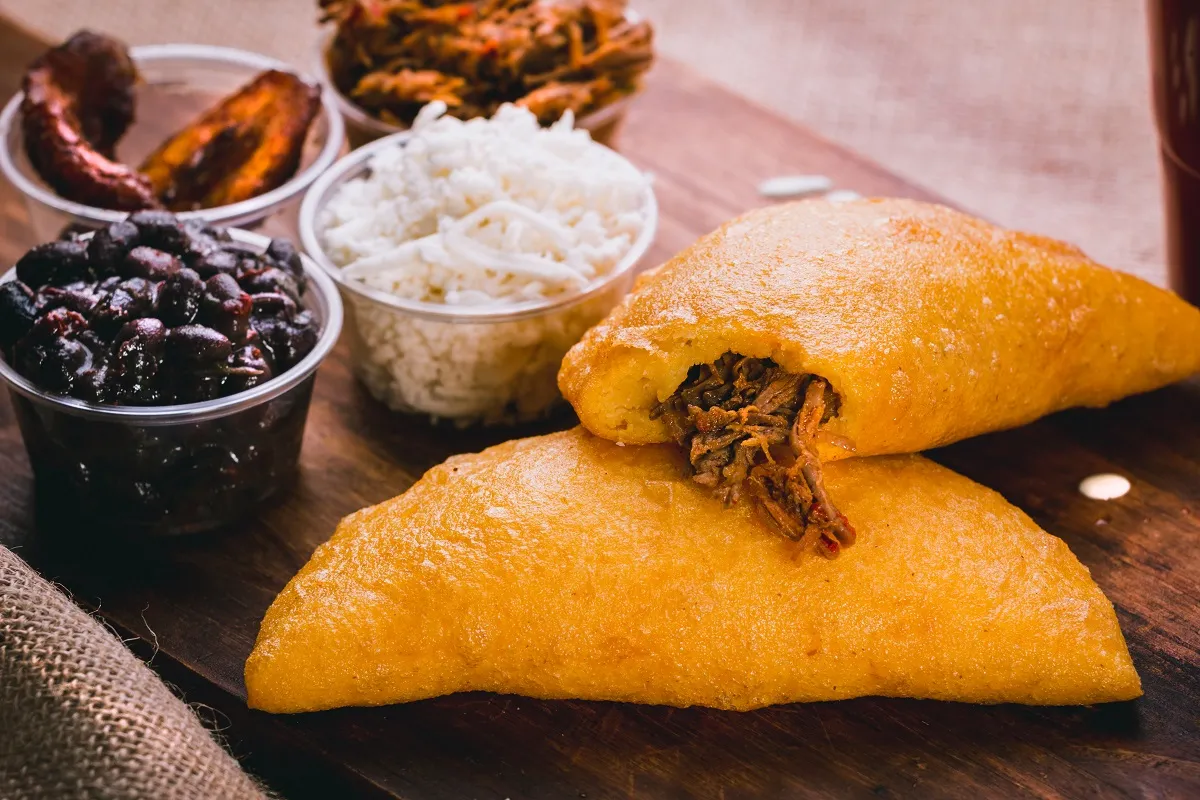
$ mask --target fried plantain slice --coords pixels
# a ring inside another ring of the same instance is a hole
[[[140,169],[148,177],[159,200],[172,211],[185,211],[231,204],[255,197],[280,186],[298,170],[305,137],[319,107],[320,90],[290,73],[270,69],[260,75],[171,137],[145,159]]]
[[[35,170],[61,197],[87,205],[116,210],[150,209],[158,205],[149,180],[129,167],[115,161],[114,147],[134,119],[134,88],[139,75],[125,45],[116,39],[84,30],[32,62],[23,77],[22,127],[26,153]]]

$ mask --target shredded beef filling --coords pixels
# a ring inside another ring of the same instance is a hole
[[[736,503],[746,489],[785,537],[806,542],[831,558],[855,541],[855,532],[845,517],[833,506],[826,492],[813,440],[819,426],[837,414],[840,400],[823,377],[789,373],[770,360],[725,353],[711,365],[696,365],[675,393],[652,411],[652,418],[663,418],[676,442],[688,453],[695,482],[711,488],[727,503]]]

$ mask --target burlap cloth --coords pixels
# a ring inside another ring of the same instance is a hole
[[[0,546],[0,800],[91,798],[117,798],[235,800],[264,797],[263,793],[175,695],[109,631],[7,549]]]

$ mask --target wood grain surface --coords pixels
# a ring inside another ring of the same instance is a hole
[[[453,453],[477,450],[501,440],[573,424],[568,411],[542,425],[516,430],[457,431],[386,411],[352,380],[343,344],[321,369],[305,439],[301,472],[293,489],[254,518],[221,535],[131,549],[63,548],[37,535],[32,479],[7,396],[0,400],[0,538],[98,612],[223,729],[236,754],[289,796],[442,798],[773,797],[1200,797],[1200,557],[1195,544],[1200,531],[1200,384],[1193,382],[1127,401],[1106,410],[1069,412],[1013,432],[982,437],[932,454],[934,458],[1002,492],[1049,531],[1064,538],[1115,604],[1147,693],[1140,701],[1092,708],[978,707],[947,703],[876,699],[776,707],[746,714],[468,694],[398,706],[278,717],[245,710],[242,667],[266,607],[343,515],[401,492],[428,468]],[[669,63],[662,63],[620,134],[618,148],[655,175],[662,219],[648,267],[740,211],[761,203],[754,186],[763,178],[786,173],[820,173],[863,193],[929,197],[875,166]],[[1,254],[7,264],[28,245],[21,199],[6,185],[0,193]],[[1100,471],[1121,472],[1134,482],[1128,497],[1105,503],[1086,499],[1075,490],[1079,479]],[[0,85],[10,90],[31,49],[29,36],[0,25]]]

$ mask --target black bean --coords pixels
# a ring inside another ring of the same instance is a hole
[[[87,243],[78,241],[63,241],[59,240],[39,245],[23,255],[16,265],[17,278],[30,287],[36,289],[46,285],[65,285],[76,281],[90,279],[92,275],[87,254]]]
[[[233,342],[241,342],[249,326],[249,320],[252,307],[252,301],[249,294],[243,291],[235,279],[228,274],[218,274],[206,281],[197,318],[199,322],[221,332]]]
[[[115,402],[117,398],[115,388],[109,379],[107,367],[102,364],[91,369],[82,371],[77,378],[73,386],[73,394],[79,398],[92,403],[101,404]]]
[[[185,224],[170,212],[158,210],[145,210],[134,212],[127,219],[139,228],[141,243],[163,250],[175,255],[182,255],[187,248],[189,237]]]
[[[79,313],[61,307],[49,311],[40,317],[31,328],[24,338],[28,340],[45,342],[53,338],[66,337],[74,338],[88,329],[88,321]]]
[[[69,393],[79,376],[93,368],[93,355],[85,345],[73,337],[86,328],[86,322],[78,313],[58,307],[39,319],[27,334],[19,341],[14,349],[14,365],[17,371],[41,387],[55,393]]]
[[[237,273],[240,262],[240,255],[224,250],[216,250],[190,262],[190,266],[194,269],[201,278],[206,280],[218,274],[228,274],[232,276]]]
[[[93,269],[98,276],[113,275],[129,251],[138,245],[140,233],[138,227],[127,220],[120,220],[96,232],[88,244],[88,255]]]
[[[292,275],[302,292],[306,287],[306,277],[304,272],[302,259],[298,251],[290,240],[282,238],[272,239],[265,253]]]
[[[290,240],[285,238],[277,238],[270,241],[265,253],[284,268],[294,273],[302,270],[302,262],[298,251]]]
[[[226,372],[227,376],[226,389],[231,392],[240,392],[270,380],[273,375],[271,366],[262,350],[253,344],[248,344],[241,347],[231,355]]]
[[[297,309],[296,303],[285,294],[270,292],[251,294],[254,315],[261,315],[280,316],[289,321],[295,316]]]
[[[168,326],[177,326],[187,324],[194,321],[199,309],[201,297],[204,291],[205,284],[194,270],[185,267],[177,271],[164,281],[159,290],[157,298],[157,307],[158,315]]]
[[[60,307],[64,307],[86,316],[92,312],[102,295],[92,290],[93,284],[73,284],[68,287],[45,287],[38,293],[37,298],[38,309],[43,312]]]
[[[219,274],[205,280],[205,298],[218,302],[222,302],[240,299],[241,295],[245,294],[235,278],[226,274]]]
[[[246,253],[241,255],[235,276],[240,282],[248,280],[270,269],[279,269],[275,262],[261,253]]]
[[[143,405],[156,403],[159,399],[157,379],[166,343],[166,329],[162,322],[153,318],[142,318],[125,324],[116,338],[118,345],[113,355],[109,370],[112,374],[120,402]]]
[[[220,250],[222,244],[198,228],[190,227],[187,230],[187,239],[180,256],[187,265],[193,266],[208,256]]]
[[[277,373],[289,369],[305,357],[314,347],[318,338],[317,326],[310,312],[305,311],[295,316],[295,320],[290,322],[278,317],[255,317],[252,323],[276,367]]]
[[[139,277],[154,281],[162,281],[183,267],[180,260],[171,254],[152,247],[142,245],[134,248],[126,256],[121,266],[121,274],[127,277]]]
[[[161,347],[166,337],[167,329],[163,322],[153,317],[145,317],[128,322],[123,326],[114,339],[114,343],[120,345],[134,338],[139,338],[157,348]]]
[[[56,338],[47,344],[32,348],[27,352],[24,364],[27,376],[41,386],[54,392],[69,393],[77,377],[92,368],[92,357],[85,345],[74,339]]]
[[[232,352],[232,344],[228,338],[214,329],[202,325],[190,324],[169,330],[166,337],[168,356],[195,363],[207,363],[225,361]]]
[[[252,294],[267,293],[276,293],[285,295],[298,304],[300,300],[300,290],[294,278],[288,273],[276,267],[271,267],[251,275],[247,275],[241,282],[243,289]]]
[[[130,278],[123,281],[101,298],[89,317],[92,326],[103,335],[112,335],[127,321],[148,315],[153,311],[156,297],[156,285],[142,278]]]
[[[0,285],[0,349],[8,349],[32,327],[37,317],[37,311],[34,292],[19,279]]]

